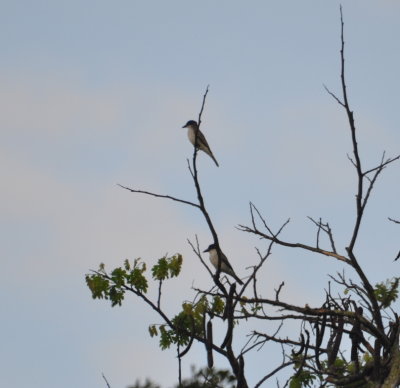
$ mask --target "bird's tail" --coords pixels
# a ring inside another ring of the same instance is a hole
[[[219,165],[213,154],[211,153],[210,155],[213,160],[215,163],[218,168],[219,166]]]
[[[218,168],[219,166],[219,165],[210,148],[208,145],[209,144],[200,144],[199,147],[201,150],[211,157],[217,166]]]
[[[232,275],[237,282],[241,285],[243,285],[243,281],[235,274]]]

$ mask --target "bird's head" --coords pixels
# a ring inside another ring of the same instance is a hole
[[[182,128],[187,128],[191,127],[196,128],[197,126],[197,122],[193,120],[189,120]]]
[[[210,252],[212,250],[217,249],[216,244],[212,244],[205,250],[203,251],[206,252]]]

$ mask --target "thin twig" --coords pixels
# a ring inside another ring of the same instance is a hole
[[[198,120],[198,127],[200,127],[201,121],[201,119],[203,112],[206,100],[207,95],[209,90],[209,85],[207,85],[206,90],[203,96],[202,104],[201,109],[199,113]]]
[[[387,159],[385,162],[381,162],[381,164],[380,165],[376,167],[371,169],[364,172],[363,173],[364,177],[365,176],[370,173],[375,171],[376,170],[381,169],[391,163],[400,159],[400,155],[396,156],[397,157]]]
[[[332,92],[329,90],[325,84],[323,84],[324,88],[327,92],[330,95],[336,100],[338,104],[339,104],[343,107],[344,107],[344,103]]]
[[[160,198],[164,198],[189,205],[197,208],[201,208],[200,207],[199,205],[189,201],[184,200],[171,196],[167,195],[163,195],[146,191],[142,190],[133,189],[122,185],[120,184],[116,184],[119,186],[131,192],[136,193],[140,193]]]
[[[104,374],[103,372],[102,375],[102,376],[106,383],[108,388],[112,388],[111,387]]]
[[[277,244],[283,246],[294,248],[299,248],[331,257],[344,262],[351,265],[351,261],[346,257],[338,254],[334,252],[328,251],[310,246],[300,243],[291,243],[280,240],[276,237],[267,235],[257,230],[255,230],[243,225],[239,225],[239,230],[257,235],[268,240],[272,241]]]
[[[286,282],[282,281],[279,286],[277,290],[275,289],[274,288],[275,294],[275,300],[278,301],[279,301],[279,295],[283,286],[286,284],[284,283]]]
[[[212,278],[213,278],[213,274],[212,272],[203,259],[201,255],[200,249],[199,246],[198,237],[197,235],[195,236],[196,240],[196,247],[194,246],[192,242],[188,239],[187,240],[193,251],[199,259],[203,265],[209,273]]]

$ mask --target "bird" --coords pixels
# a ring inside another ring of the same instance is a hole
[[[235,273],[227,258],[221,250],[221,260],[220,271],[228,274],[234,278],[238,283],[242,285],[243,283],[242,281]],[[212,244],[203,252],[208,252],[209,254],[210,261],[217,270],[218,270],[218,264],[219,262],[218,257],[218,253],[216,244]]]
[[[219,167],[219,165],[211,150],[211,149],[207,142],[204,135],[200,130],[196,121],[192,120],[190,120],[181,128],[188,128],[188,132],[187,133],[190,141],[195,147],[196,139],[196,132],[197,134],[197,147],[204,152],[210,156],[218,167]]]

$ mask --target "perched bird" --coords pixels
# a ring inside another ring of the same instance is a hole
[[[188,132],[187,133],[190,141],[195,147],[196,137],[196,131],[197,133],[197,147],[201,150],[207,154],[214,160],[215,164],[219,167],[218,163],[213,154],[203,134],[200,130],[196,121],[192,120],[190,120],[181,128],[188,128]]]
[[[243,283],[242,281],[235,273],[226,256],[221,252],[221,264],[220,268],[221,272],[227,273],[228,274],[234,278],[238,283],[242,285]],[[204,252],[209,252],[209,255],[210,261],[217,270],[218,268],[218,261],[219,263],[217,250],[215,244],[211,244]]]

